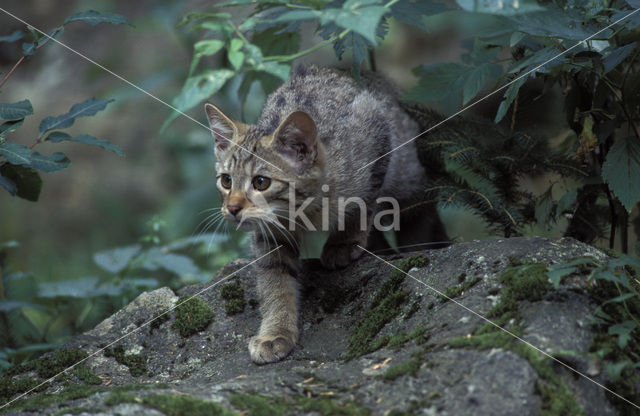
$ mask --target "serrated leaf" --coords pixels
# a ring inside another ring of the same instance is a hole
[[[320,16],[321,25],[330,22],[334,22],[339,26],[345,29],[349,29],[361,35],[371,43],[377,46],[376,31],[382,17],[390,10],[380,5],[367,5],[359,6],[363,2],[356,0],[347,0],[341,9],[325,9]]]
[[[618,335],[618,344],[620,348],[625,348],[630,338],[632,333],[636,327],[636,324],[632,321],[629,320],[622,323],[614,325],[609,327],[608,332],[610,335]]]
[[[93,256],[93,260],[98,266],[107,271],[115,274],[120,272],[125,269],[134,256],[139,253],[141,249],[141,245],[131,245],[133,246],[120,247],[95,253]]]
[[[0,175],[14,183],[16,187],[15,195],[23,199],[35,202],[38,200],[42,186],[42,180],[38,172],[37,172],[32,168],[26,166],[16,165],[6,163],[0,167]]]
[[[34,169],[49,173],[61,170],[66,168],[71,165],[71,161],[68,159],[66,155],[60,152],[56,152],[49,156],[43,155],[37,152],[34,152],[31,157],[31,161],[30,166]]]
[[[13,142],[5,142],[0,144],[0,155],[4,156],[7,161],[12,164],[17,165],[24,165],[28,166],[31,162],[33,152],[27,147]]]
[[[22,126],[24,119],[19,119],[21,120],[8,121],[2,124],[0,124],[0,137],[4,137],[9,133],[16,131],[18,128]]]
[[[544,10],[535,0],[485,0],[481,1],[475,0],[456,0],[456,3],[464,10],[476,13],[483,13],[501,15],[507,15],[507,16]]]
[[[17,192],[17,187],[15,183],[11,180],[10,179],[3,176],[0,176],[0,186],[1,186],[8,192],[13,196],[15,196]]]
[[[450,9],[443,4],[431,1],[421,0],[414,1],[412,0],[402,0],[391,6],[391,14],[393,18],[404,23],[415,26],[423,30],[427,30],[424,21],[424,17],[441,13]]]
[[[640,192],[637,185],[640,183],[640,145],[637,138],[633,137],[626,137],[616,141],[609,151],[602,167],[602,177],[609,187],[609,188],[629,212],[640,199]]]
[[[121,15],[113,13],[107,12],[100,12],[93,10],[89,10],[89,11],[77,13],[70,16],[64,21],[64,25],[65,24],[76,21],[81,21],[90,25],[94,26],[100,23],[120,24],[133,25],[127,18]]]
[[[14,121],[24,119],[25,117],[33,114],[33,109],[31,104],[29,100],[18,101],[20,102],[10,103],[0,103],[0,118],[5,120]]]
[[[418,85],[411,90],[405,97],[406,100],[417,102],[421,102],[438,101],[451,94],[453,89],[455,92],[454,84],[460,84],[459,81],[465,72],[469,70],[468,66],[458,63],[444,63],[440,64],[433,64],[415,69],[414,73],[420,77]]]
[[[65,141],[77,142],[92,146],[96,146],[112,152],[120,156],[124,156],[125,154],[123,150],[119,146],[112,144],[106,140],[98,139],[90,135],[86,134],[82,134],[76,137],[72,137],[68,134],[63,132],[53,132],[44,140],[49,140],[55,143]]]
[[[463,86],[463,98],[462,105],[466,105],[469,101],[477,95],[490,77],[491,76],[496,74],[500,69],[500,67],[494,64],[489,63],[485,63],[476,67],[465,73],[466,79]]]
[[[521,86],[526,82],[528,76],[522,76],[507,87],[504,96],[504,100],[500,104],[495,117],[495,123],[499,122],[503,119],[511,105],[515,99]]]
[[[518,14],[508,17],[516,26],[517,30],[528,34],[534,36],[558,38],[578,41],[582,42],[585,39],[590,38],[602,28],[593,23],[571,16],[558,7],[549,5],[546,10],[537,12]],[[596,39],[608,39],[612,33],[611,28],[601,32]]]
[[[13,42],[21,39],[24,37],[24,33],[20,30],[15,30],[12,34],[5,36],[0,36],[0,42]]]
[[[633,43],[617,48],[613,50],[606,54],[603,60],[604,74],[606,74],[616,67],[620,63],[634,50],[637,45],[637,42],[633,42]]]
[[[76,117],[93,116],[98,112],[105,109],[107,105],[116,100],[110,99],[101,99],[91,98],[72,106],[68,113],[55,117],[48,117],[42,120],[39,127],[40,134],[43,134],[48,131],[55,129],[60,129],[69,127],[74,124]]]

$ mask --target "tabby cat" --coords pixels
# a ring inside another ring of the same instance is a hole
[[[374,249],[389,247],[381,231],[372,227],[374,216],[383,209],[394,208],[394,204],[382,203],[380,197],[394,198],[402,208],[413,204],[426,179],[424,169],[418,161],[414,144],[410,143],[371,164],[366,165],[419,133],[417,123],[399,106],[397,89],[377,74],[363,73],[362,87],[343,70],[304,65],[293,71],[289,81],[270,95],[255,125],[248,125],[232,120],[212,104],[206,104],[205,109],[215,141],[217,185],[223,200],[222,215],[243,229],[252,231],[252,248],[257,258],[280,246],[277,250],[262,258],[255,264],[262,319],[259,333],[249,341],[250,357],[256,364],[280,361],[290,353],[298,339],[298,294],[296,276],[300,273],[299,246],[302,234],[311,229],[326,229],[330,233],[321,256],[322,265],[330,269],[344,267],[364,253],[357,245]],[[434,207],[428,205],[416,213],[400,215],[395,238],[399,247],[427,241],[446,241],[446,235]],[[344,204],[345,198],[354,198],[365,203]],[[360,215],[363,205],[366,211],[363,222]]]

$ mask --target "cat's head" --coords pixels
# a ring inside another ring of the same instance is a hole
[[[221,209],[223,215],[226,219],[241,225],[244,229],[255,229],[261,221],[266,222],[279,221],[286,225],[292,194],[296,199],[294,206],[300,206],[308,196],[314,196],[320,187],[323,175],[324,150],[318,140],[316,124],[306,112],[294,111],[283,119],[274,131],[268,134],[262,129],[232,120],[216,107],[208,103],[205,108],[215,142],[217,186],[220,192],[223,202]]]

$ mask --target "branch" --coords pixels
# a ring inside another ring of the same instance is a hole
[[[9,78],[15,71],[20,64],[25,61],[28,55],[23,55],[3,78],[0,82],[0,89],[6,83]],[[51,39],[55,37],[58,32],[63,28],[60,25],[51,35],[47,35],[47,39],[43,43],[39,44],[35,47],[35,51],[46,45]]]

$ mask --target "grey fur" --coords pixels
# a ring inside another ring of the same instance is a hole
[[[338,197],[359,197],[367,203],[368,223],[379,208],[374,201],[383,195],[397,199],[401,205],[409,203],[421,189],[426,179],[424,168],[420,165],[414,144],[410,143],[361,171],[361,167],[418,134],[418,125],[399,105],[399,91],[378,74],[363,73],[363,89],[342,70],[312,66],[300,67],[293,72],[290,80],[270,95],[256,124],[248,126],[232,121],[210,104],[206,107],[216,142],[218,187],[225,201],[221,211],[227,219],[248,223],[247,228],[253,230],[252,247],[257,257],[280,245],[284,247],[258,262],[257,273],[263,319],[259,334],[250,341],[249,348],[252,360],[259,364],[281,360],[290,352],[298,339],[296,274],[298,269],[299,242],[303,229],[288,231],[289,187],[294,184],[297,208],[308,197],[316,198],[304,211],[316,228],[321,225],[321,198],[328,198],[330,235],[320,259],[327,268],[344,267],[363,253],[356,245],[362,245],[377,246],[384,245],[384,239],[359,228],[359,217],[354,208],[346,213],[346,229],[340,232],[337,227]],[[413,218],[425,224],[421,239],[441,238],[444,232],[432,223],[440,223],[432,206],[426,218]],[[261,192],[253,188],[252,179],[259,175],[272,179],[270,187]],[[414,241],[420,230],[410,227],[409,238],[402,239],[402,227],[399,233],[399,241]],[[232,186],[227,190],[220,184],[222,174],[231,176]],[[236,218],[226,209],[230,204],[243,208]],[[323,183],[329,186],[329,192],[322,192]],[[262,199],[267,201],[268,209],[258,202]],[[232,139],[238,146],[225,142],[225,138]],[[410,218],[403,218],[402,224],[406,227]]]

